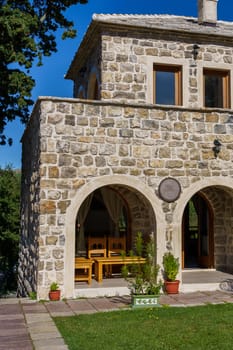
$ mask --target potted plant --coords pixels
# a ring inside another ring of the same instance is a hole
[[[59,287],[57,283],[55,282],[54,282],[50,285],[49,298],[52,301],[56,301],[60,300],[60,296],[61,292],[59,289]]]
[[[179,258],[175,258],[173,254],[170,252],[166,252],[163,257],[164,277],[164,287],[167,294],[178,294],[179,292],[179,285],[180,281],[176,279],[179,269],[180,264],[179,263]]]
[[[142,307],[146,307],[159,306],[159,299],[162,283],[157,280],[159,269],[159,265],[155,264],[155,248],[153,243],[152,238],[146,244],[143,242],[142,233],[138,232],[136,237],[135,252],[136,253],[130,252],[130,256],[135,259],[135,263],[128,265],[123,265],[122,270],[122,274],[125,279],[129,284],[131,292],[132,302],[132,308]]]

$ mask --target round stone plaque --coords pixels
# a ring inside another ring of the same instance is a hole
[[[181,192],[181,188],[180,184],[176,179],[172,178],[166,178],[160,182],[159,189],[158,188],[160,198],[167,202],[173,202],[179,198]]]

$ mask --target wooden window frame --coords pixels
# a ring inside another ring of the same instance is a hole
[[[153,103],[156,104],[156,73],[157,71],[162,72],[171,72],[175,73],[175,104],[173,105],[182,105],[182,66],[162,64],[154,64],[153,71],[153,80],[154,92]]]
[[[203,102],[204,107],[208,108],[231,108],[230,97],[230,71],[226,70],[220,70],[209,68],[204,68],[203,71]],[[219,106],[215,107],[206,107],[205,104],[205,76],[208,76],[206,75],[213,76],[218,76],[222,78],[222,99],[223,105],[220,107]]]

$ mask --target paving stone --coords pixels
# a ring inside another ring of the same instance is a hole
[[[33,350],[33,347],[32,342],[29,336],[29,334],[19,334],[15,335],[5,336],[0,336],[1,340],[0,341],[0,349],[9,350]]]
[[[21,314],[21,306],[18,304],[2,304],[4,305],[0,305],[0,314],[3,315],[17,314]]]
[[[24,297],[16,299],[19,300],[21,304],[38,304],[40,303],[36,300],[32,299],[28,297]]]
[[[89,303],[87,299],[81,299],[77,300],[68,300],[67,303],[75,313],[76,314],[81,314],[86,313],[88,314],[97,312],[97,310]]]
[[[178,300],[173,296],[174,297],[167,295],[162,295],[159,300],[160,304],[169,305],[178,304],[182,303]]]
[[[50,319],[46,321],[41,322],[41,321],[34,322],[30,324],[27,322],[29,328],[30,326],[30,329],[49,329],[54,327],[55,325],[55,324],[51,317],[50,318]]]
[[[19,298],[0,298],[0,305],[7,304],[7,305],[14,304],[18,304],[20,300]]]
[[[37,333],[39,332],[32,333],[34,332],[30,331],[30,335],[33,342],[41,340],[45,341],[57,339],[61,338],[61,336],[59,332],[57,331],[52,332],[48,332],[42,333],[44,332]]]
[[[67,345],[56,345],[54,346],[55,345],[46,346],[48,345],[42,346],[37,345],[36,348],[36,350],[69,350]]]
[[[40,334],[53,333],[57,335],[61,335],[60,334],[57,329],[54,323],[48,323],[50,324],[45,323],[43,324],[38,325],[35,327],[29,327],[31,336],[35,334]]]
[[[34,341],[34,346],[35,344],[36,348],[41,346],[48,346],[46,347],[53,346],[62,346],[66,345],[63,338],[59,337],[61,338],[45,339],[41,339]]]
[[[26,334],[27,336],[28,332],[26,326],[26,325],[23,327],[18,327],[20,328],[14,327],[14,328],[12,327],[7,329],[5,328],[1,329],[3,328],[1,326],[0,333],[0,337],[5,336],[9,337],[20,336]]]
[[[46,303],[45,305],[47,309],[52,316],[62,316],[67,315],[65,316],[70,316],[74,315],[74,314],[70,307],[66,302],[60,301],[58,302],[54,302]]]
[[[21,329],[25,328],[25,321],[23,317],[20,319],[10,319],[0,320],[0,333],[2,329],[9,329],[7,330],[13,329],[13,330],[17,328],[19,329],[20,327]]]
[[[64,317],[75,316],[75,314],[71,309],[70,311],[64,312],[60,311],[56,312],[57,311],[51,312],[51,316],[54,317]]]
[[[21,312],[21,314],[16,314],[6,315],[8,314],[1,315],[0,313],[0,323],[1,325],[3,320],[4,322],[7,320],[11,321],[12,320],[24,320],[24,316]]]
[[[46,322],[51,320],[51,317],[48,312],[47,313],[31,314],[26,314],[25,317],[28,324],[40,322]]]
[[[32,344],[30,340],[22,341],[18,342],[18,341],[12,343],[9,339],[6,346],[6,344],[0,344],[0,350],[34,350]]]
[[[117,307],[111,303],[110,298],[91,298],[93,299],[88,299],[88,302],[98,311],[107,311],[112,309],[116,309]]]
[[[34,313],[32,314],[38,313],[42,313],[46,312],[46,308],[45,308],[44,304],[40,303],[42,304],[37,303],[39,304],[22,304],[23,309],[24,313]]]
[[[213,300],[218,303],[221,301],[222,302],[229,303],[233,303],[233,294],[229,295],[225,294],[223,295],[217,295],[213,296]]]
[[[124,308],[129,307],[129,306],[131,302],[131,297],[127,296],[123,297],[116,297],[108,298],[109,301],[112,306],[113,309],[118,308]]]
[[[21,343],[22,342],[30,340],[29,333],[23,332],[20,334],[16,334],[18,333],[12,334],[10,336],[6,334],[5,335],[1,335],[1,339],[0,344],[5,344],[6,350],[7,348],[6,344],[11,343],[17,343],[17,341],[20,345]]]

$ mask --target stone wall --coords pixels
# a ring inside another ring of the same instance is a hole
[[[34,109],[34,114],[29,123],[28,128],[24,135],[22,145],[22,171],[21,194],[21,232],[19,248],[18,288],[18,294],[21,296],[26,296],[31,292],[37,290],[38,265],[39,261],[38,250],[38,239],[40,234],[43,234],[40,230],[40,212],[39,208],[40,204],[40,153],[41,149],[40,140],[40,104]]]
[[[153,64],[165,64],[182,66],[183,74],[183,84],[182,91],[183,97],[182,105],[186,107],[198,107],[203,106],[203,68],[225,69],[232,72],[233,52],[233,48],[220,41],[207,39],[197,34],[195,39],[182,36],[182,33],[174,35],[161,32],[160,34],[148,33],[145,40],[145,33],[127,32],[121,31],[120,33],[114,32],[105,33],[98,39],[101,50],[98,54],[101,58],[101,65],[93,60],[93,56],[86,57],[85,68],[85,78],[86,82],[91,76],[87,74],[95,67],[100,73],[100,100],[115,100],[125,102],[153,103]],[[77,76],[75,83],[75,91],[85,84],[82,76]],[[193,58],[193,46],[197,41],[199,45],[198,55],[195,62]]]
[[[110,174],[127,174],[141,178],[156,189],[156,179],[166,176],[172,176],[179,177],[182,185],[186,186],[197,178],[217,175],[232,176],[232,146],[233,134],[232,121],[228,111],[220,111],[205,112],[175,108],[162,108],[147,106],[121,105],[120,103],[80,102],[74,100],[73,102],[41,101],[42,107],[48,110],[41,124],[41,172],[41,181],[48,181],[48,183],[42,182],[43,187],[60,187],[64,184],[69,193],[93,176],[100,176]],[[223,146],[219,157],[215,159],[212,149],[215,137],[219,139]],[[45,190],[41,200],[48,199],[48,194]],[[63,201],[67,200],[67,193],[61,193]],[[64,201],[61,211],[67,206]],[[55,207],[49,207],[53,213]],[[55,195],[50,193],[49,197]]]
[[[206,178],[216,177],[227,178],[233,175],[232,153],[233,135],[232,119],[228,111],[200,111],[191,109],[160,107],[145,104],[141,105],[114,103],[99,101],[94,102],[72,99],[40,98],[32,115],[31,121],[23,138],[23,180],[22,234],[20,260],[20,291],[38,288],[41,297],[45,297],[50,283],[56,280],[64,289],[64,277],[66,234],[66,212],[80,189],[94,179],[99,177],[119,175],[136,178],[157,194],[160,181],[168,176],[175,177],[180,183],[183,191],[194,183]],[[161,200],[161,206],[168,226],[173,220],[173,212],[177,203],[166,203]],[[215,221],[217,254],[217,260],[221,249],[217,238],[225,235],[225,229],[219,221],[222,214],[221,210]],[[228,238],[225,247],[229,256],[224,252],[225,259],[230,263],[232,257],[233,241],[229,227],[227,231]],[[225,217],[229,222],[231,213],[229,211],[232,201],[222,194],[221,207],[226,204]],[[223,144],[218,159],[214,157],[212,148],[215,137]],[[147,227],[151,227],[153,219],[144,215],[141,219],[147,221]],[[136,231],[142,221],[134,222]],[[165,237],[164,228],[158,233]]]
[[[153,37],[152,33],[147,39],[139,35],[122,37],[116,33],[116,35],[106,35],[102,37],[103,42],[102,63],[102,87],[101,95],[102,99],[112,99],[153,103],[153,95],[149,93],[150,86],[153,82],[153,64],[174,64],[186,67],[185,73],[186,79],[183,80],[183,92],[187,97],[183,96],[183,105],[190,107],[200,107],[200,102],[202,71],[203,67],[207,67],[212,66],[221,69],[226,68],[231,69],[233,48],[225,47],[218,43],[214,44],[210,44],[198,37],[196,38],[200,47],[196,63],[193,60],[193,39],[186,41],[179,35],[175,37],[163,35]]]

